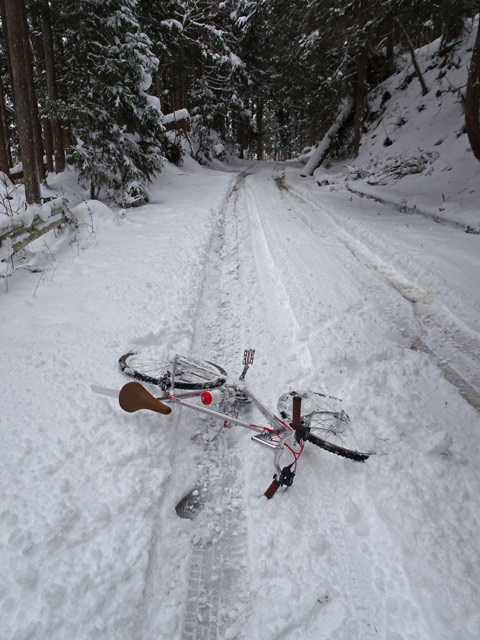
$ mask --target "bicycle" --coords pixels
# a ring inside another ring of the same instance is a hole
[[[101,394],[117,397],[121,408],[130,413],[142,410],[149,410],[165,415],[170,414],[173,405],[177,404],[223,421],[225,425],[237,425],[256,432],[251,440],[274,452],[274,480],[263,494],[270,500],[281,486],[291,487],[297,468],[297,464],[307,442],[340,456],[356,461],[365,461],[371,455],[346,446],[349,437],[354,437],[349,426],[349,418],[343,409],[339,409],[340,399],[320,392],[308,391],[289,391],[280,397],[277,404],[278,416],[269,410],[244,384],[247,371],[254,361],[255,349],[245,349],[243,356],[243,369],[238,379],[231,378],[222,367],[212,362],[196,360],[177,355],[170,361],[159,361],[153,352],[126,353],[119,360],[121,371],[136,381],[125,384],[119,392],[94,386],[93,390]],[[268,426],[255,424],[238,417],[239,410],[243,404],[253,404],[267,420]],[[157,397],[150,393],[141,383],[157,386],[162,390],[162,395]],[[292,462],[281,467],[280,461],[285,451],[291,456]]]

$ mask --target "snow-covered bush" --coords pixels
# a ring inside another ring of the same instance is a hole
[[[13,184],[9,177],[4,173],[0,171],[0,217],[7,216],[11,218],[24,212],[26,207],[24,192],[24,190],[22,186],[18,184]]]

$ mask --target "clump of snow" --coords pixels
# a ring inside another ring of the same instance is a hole
[[[172,122],[183,120],[190,120],[190,115],[188,109],[182,108],[171,113],[163,115],[163,124],[169,124]]]
[[[155,108],[160,112],[161,112],[161,104],[159,98],[155,96],[148,94],[146,94],[146,96],[147,104]]]
[[[306,164],[310,158],[311,158],[315,151],[316,147],[316,145],[312,145],[314,146],[305,147],[301,152],[298,157],[298,161],[303,164]]]
[[[0,245],[0,262],[2,261],[6,261],[13,253],[13,249],[11,240],[9,237],[5,237],[2,241]]]
[[[140,84],[140,89],[144,91],[146,91],[151,87],[152,83],[152,78],[151,74],[144,72]]]
[[[229,58],[233,68],[237,68],[245,66],[245,64],[237,55],[230,51]]]
[[[167,20],[162,20],[161,24],[171,29],[175,29],[179,31],[183,31],[183,26],[178,20],[174,19],[165,19]]]
[[[114,215],[115,215],[112,209],[102,202],[98,200],[91,200],[91,199],[81,203],[73,208],[72,211],[76,218],[82,218],[89,217],[93,215],[97,216],[100,218],[105,217],[103,218],[113,219]]]
[[[6,217],[10,219],[21,214],[25,211],[25,204],[24,187],[20,184],[14,184],[6,174],[0,171],[0,227],[4,225],[6,226],[11,223],[4,218]]]

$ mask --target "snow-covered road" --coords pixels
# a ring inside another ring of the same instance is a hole
[[[290,639],[476,640],[480,633],[480,555],[478,547],[480,510],[480,331],[479,238],[414,216],[405,216],[346,193],[321,190],[311,181],[301,181],[295,168],[269,163],[245,165],[238,173],[211,172],[187,163],[184,172],[168,168],[153,191],[151,203],[115,221],[99,217],[96,235],[82,233],[76,254],[62,241],[51,247],[56,262],[39,284],[39,274],[15,272],[1,301],[3,392],[0,436],[2,443],[0,530],[0,638],[75,638],[223,640],[229,638]],[[92,396],[88,384],[122,385],[116,360],[123,352],[157,344],[167,355],[178,352],[214,359],[235,375],[245,346],[258,350],[247,384],[274,410],[279,395],[293,388],[318,388],[343,399],[361,447],[376,452],[366,463],[351,462],[311,447],[303,454],[294,486],[268,502],[261,496],[272,479],[271,454],[251,444],[248,432],[231,429],[180,410],[167,417],[122,414],[111,400]],[[192,521],[177,517],[175,505],[194,488],[203,496],[203,507]]]

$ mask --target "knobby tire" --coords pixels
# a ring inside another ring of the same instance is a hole
[[[329,442],[312,434],[307,435],[307,441],[325,450],[342,457],[357,461],[364,461],[368,459],[370,454],[363,453],[353,450],[348,449],[335,444]]]
[[[119,365],[123,373],[132,378],[139,381],[154,385],[159,386],[168,390],[168,385],[166,385],[166,378],[171,372],[167,369],[161,377],[152,376],[137,370],[128,364],[128,358],[138,354],[131,352],[122,356],[119,360]],[[205,390],[217,388],[221,386],[226,382],[226,377],[219,377],[212,380],[205,380],[198,382],[183,382],[177,378],[175,384],[175,389],[192,390]],[[226,376],[225,370],[217,364],[208,361],[204,363],[218,370],[220,376]]]

